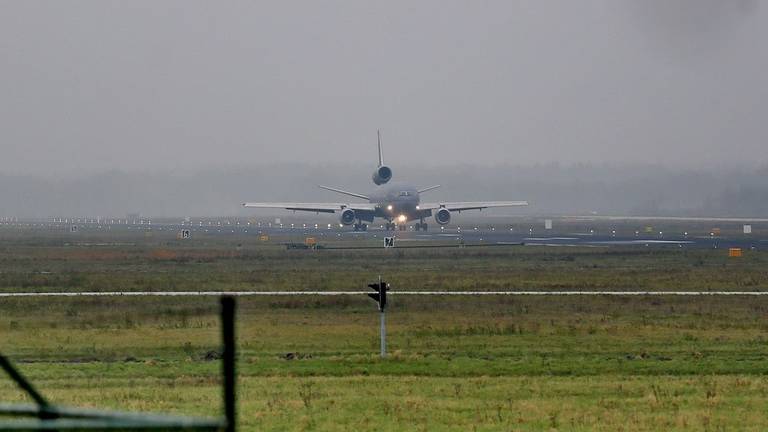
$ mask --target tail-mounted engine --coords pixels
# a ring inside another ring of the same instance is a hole
[[[435,219],[437,223],[441,225],[445,225],[449,223],[451,219],[451,213],[448,209],[444,208],[440,208],[435,214]]]
[[[387,166],[383,165],[378,167],[376,171],[373,174],[372,179],[375,184],[379,185],[385,184],[392,179],[392,170]]]

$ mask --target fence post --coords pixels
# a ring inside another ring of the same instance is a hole
[[[235,379],[236,375],[235,360],[235,298],[224,295],[221,300],[222,331],[224,347],[223,346],[222,364],[224,379],[224,404],[226,423],[226,432],[235,432],[236,428],[236,398]]]

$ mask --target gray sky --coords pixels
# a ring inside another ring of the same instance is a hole
[[[650,163],[701,168],[722,165],[756,165],[768,162],[768,48],[768,4],[757,0],[431,1],[214,2],[208,1],[17,1],[0,1],[0,172],[16,174],[83,174],[113,170],[181,170],[229,166],[256,166],[280,161],[375,163],[375,130],[381,127],[389,164],[513,164],[594,162]]]

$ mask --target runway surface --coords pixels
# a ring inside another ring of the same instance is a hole
[[[100,232],[127,233],[150,232],[174,236],[183,230],[188,230],[192,239],[202,236],[219,237],[223,239],[248,238],[267,236],[274,241],[302,243],[306,237],[315,237],[319,244],[334,243],[332,247],[362,245],[361,239],[370,247],[385,237],[395,237],[395,247],[406,247],[444,245],[516,245],[558,247],[589,247],[600,248],[615,247],[660,248],[724,248],[761,249],[768,246],[768,230],[756,230],[755,234],[742,234],[734,229],[721,236],[702,228],[700,220],[675,220],[673,226],[659,227],[650,233],[635,224],[614,225],[611,221],[589,221],[578,227],[557,222],[555,230],[547,230],[537,221],[510,220],[509,224],[470,224],[439,226],[431,223],[429,232],[415,231],[410,227],[404,231],[385,231],[378,225],[371,225],[367,232],[355,232],[336,223],[318,222],[309,219],[302,223],[283,223],[253,222],[242,219],[212,218],[183,221],[158,221],[144,220],[134,221],[115,219],[59,219],[43,221],[0,220],[0,228],[68,232],[75,240],[78,234]]]
[[[384,237],[395,236],[395,247],[403,247],[426,246],[430,244],[458,245],[517,245],[559,247],[660,247],[691,248],[725,248],[738,247],[744,249],[760,249],[768,246],[768,238],[761,238],[757,236],[732,236],[728,237],[700,235],[696,236],[683,233],[661,233],[647,234],[636,232],[613,232],[609,230],[589,232],[559,233],[548,235],[541,229],[542,233],[525,230],[506,229],[447,227],[443,229],[436,227],[431,231],[426,232],[408,231],[387,231],[377,228],[364,232],[354,232],[348,228],[330,227],[317,228],[289,227],[262,227],[248,229],[238,228],[223,229],[219,232],[217,227],[214,234],[221,235],[233,235],[239,232],[274,237],[292,237],[300,242],[306,237],[316,237],[319,242],[334,240],[377,240],[383,242]],[[192,236],[196,231],[201,227],[195,227],[192,232]],[[207,233],[212,233],[209,227]]]

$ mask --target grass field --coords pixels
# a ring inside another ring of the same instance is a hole
[[[392,295],[388,318],[390,358],[378,358],[378,316],[371,299],[344,297],[323,298],[267,297],[239,299],[238,321],[241,425],[248,430],[766,430],[768,421],[768,299],[749,297],[481,297],[399,297]],[[768,285],[768,255],[749,251],[741,259],[729,259],[722,251],[663,249],[494,248],[490,249],[381,251],[290,251],[249,238],[223,240],[212,237],[181,244],[172,238],[101,234],[74,242],[65,236],[0,232],[0,291],[231,290],[358,290],[381,274],[398,290],[627,290],[764,290]],[[53,401],[76,405],[208,415],[220,414],[219,329],[216,298],[105,298],[17,298],[0,300],[0,347]],[[9,380],[0,380],[0,393],[7,402],[24,400]]]

